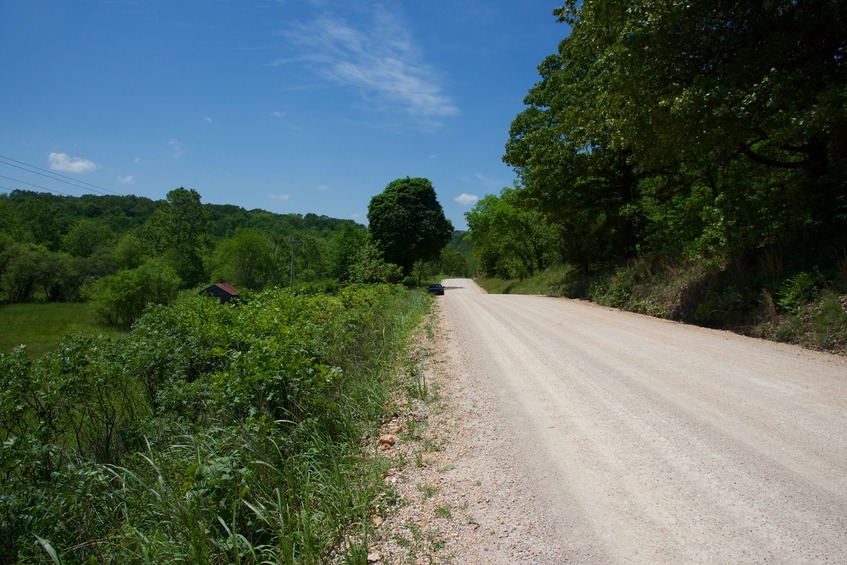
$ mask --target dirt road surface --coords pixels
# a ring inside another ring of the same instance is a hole
[[[451,396],[459,412],[452,464],[441,480],[466,511],[470,526],[454,546],[453,563],[847,563],[847,363],[841,358],[608,309],[587,303],[546,297],[486,294],[469,279],[450,279],[439,304],[442,341],[446,340],[446,374],[453,380]]]

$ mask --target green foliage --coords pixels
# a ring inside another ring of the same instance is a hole
[[[348,282],[355,284],[386,283],[391,284],[399,283],[403,279],[402,269],[398,266],[386,262],[379,248],[371,242],[367,242],[359,248],[348,269]]]
[[[845,13],[834,0],[811,4],[782,1],[755,5],[702,1],[684,3],[639,1],[627,4],[607,0],[588,3],[570,2],[555,13],[573,28],[558,50],[539,66],[541,80],[528,93],[525,109],[513,122],[504,160],[515,167],[521,180],[524,207],[540,211],[558,231],[561,258],[581,268],[586,276],[625,262],[646,252],[676,259],[734,261],[763,245],[803,243],[813,251],[841,241],[847,225],[844,131],[847,126],[847,108],[844,49]]]
[[[114,260],[118,269],[133,269],[139,267],[150,258],[152,251],[140,238],[131,232],[129,232],[122,237],[117,243],[114,250]]]
[[[6,248],[0,260],[2,267],[0,271],[0,285],[7,302],[24,302],[32,299],[38,287],[46,275],[46,262],[50,252],[42,246],[31,244],[13,244]]]
[[[847,352],[847,297],[825,290],[819,296],[807,300],[789,312],[769,322],[763,323],[761,329],[764,336],[780,341],[798,344],[812,348],[843,353]]]
[[[784,280],[779,290],[776,303],[785,312],[794,312],[802,305],[812,300],[822,286],[826,281],[819,273],[805,272],[800,272]]]
[[[548,264],[553,251],[553,231],[539,212],[522,207],[519,201],[519,190],[504,187],[499,196],[490,195],[480,200],[466,216],[470,230],[473,234],[473,252],[480,270],[487,276],[501,276],[505,278],[522,278],[533,275],[537,270],[543,270]]]
[[[180,188],[169,193],[166,200],[155,202],[145,198],[109,196],[66,197],[22,191],[0,194],[0,302],[16,302],[37,300],[64,301],[81,299],[80,290],[83,285],[121,270],[132,270],[155,258],[179,274],[184,289],[224,279],[246,290],[257,290],[289,282],[291,239],[296,239],[294,269],[296,286],[317,291],[335,288],[349,276],[350,263],[367,238],[367,228],[350,220],[339,220],[313,214],[275,214],[261,210],[248,210],[235,206],[202,204],[197,191]]]
[[[67,252],[76,257],[90,257],[98,248],[106,246],[112,243],[115,237],[114,233],[107,225],[88,219],[83,219],[73,224],[63,239],[63,249]]]
[[[206,280],[202,257],[208,242],[208,212],[202,207],[200,194],[194,189],[188,190],[180,187],[169,192],[164,206],[158,209],[146,225],[148,237],[157,251],[161,254],[168,266],[176,272],[185,288],[196,286]]]
[[[97,261],[94,257],[84,260],[72,257],[65,253],[51,251],[43,246],[29,243],[11,243],[0,254],[0,296],[7,302],[12,303],[33,301],[37,295],[53,301],[75,299],[83,281],[83,272]]]
[[[295,295],[285,291],[266,291],[235,307],[201,296],[186,294],[172,305],[149,309],[124,341],[73,336],[44,358],[32,362],[21,349],[0,358],[0,562],[41,562],[48,558],[68,562],[163,562],[324,563],[339,546],[361,547],[355,524],[368,524],[382,480],[379,469],[362,464],[359,454],[362,434],[377,427],[387,397],[380,377],[429,303],[427,295],[386,286],[348,286],[335,297]]]
[[[241,289],[261,290],[267,286],[280,282],[279,259],[276,253],[276,249],[271,240],[263,233],[257,230],[238,230],[233,237],[222,240],[218,243],[211,258],[208,270],[211,274],[213,280],[223,280],[231,283]]]
[[[124,270],[93,282],[86,290],[92,310],[100,323],[119,328],[129,328],[149,304],[166,304],[174,298],[181,284],[175,270],[159,261],[152,261],[134,269]]]
[[[472,275],[468,259],[465,254],[456,249],[452,243],[443,249],[439,258],[435,263],[433,271],[450,276],[466,277]]]
[[[368,242],[368,234],[367,230],[357,224],[344,224],[338,232],[336,232],[332,238],[332,249],[329,268],[330,274],[341,281],[349,279],[351,269],[356,257],[360,251]]]
[[[559,286],[563,293],[634,310],[714,326],[748,329],[757,325],[763,295],[769,320],[809,307],[821,289],[841,284],[844,260],[835,250],[843,250],[847,231],[847,58],[846,13],[838,0],[804,3],[783,0],[762,3],[598,0],[593,2],[568,1],[553,14],[571,26],[570,33],[538,67],[539,79],[525,98],[526,108],[513,119],[503,161],[514,167],[520,181],[512,204],[520,213],[537,212],[553,232],[554,258],[570,271]],[[503,242],[514,241],[525,231],[522,223],[494,225],[503,199],[490,196],[480,202],[469,219],[479,270],[489,276],[518,278],[534,272],[503,249]],[[510,292],[534,285],[510,282]],[[823,310],[805,317],[808,329]]]
[[[383,192],[373,197],[368,208],[369,229],[372,239],[381,250],[386,261],[400,266],[405,274],[409,274],[415,262],[436,259],[442,250],[450,240],[453,229],[451,222],[445,218],[443,211],[430,181],[424,178],[406,178],[390,182]]]

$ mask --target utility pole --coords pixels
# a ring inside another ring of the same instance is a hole
[[[294,237],[290,240],[291,246],[291,260],[290,283],[290,289],[293,294],[294,265],[295,249],[294,245],[303,241]]]

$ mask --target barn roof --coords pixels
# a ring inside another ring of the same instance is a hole
[[[216,287],[233,296],[238,296],[239,294],[237,289],[231,285],[224,283],[217,283],[211,286]]]

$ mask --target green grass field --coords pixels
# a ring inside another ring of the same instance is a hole
[[[40,357],[54,348],[65,335],[81,332],[88,335],[101,335],[120,336],[121,332],[98,324],[93,317],[87,304],[73,303],[46,303],[42,304],[13,304],[0,307],[0,352],[8,353],[21,344],[26,344],[30,358]]]

